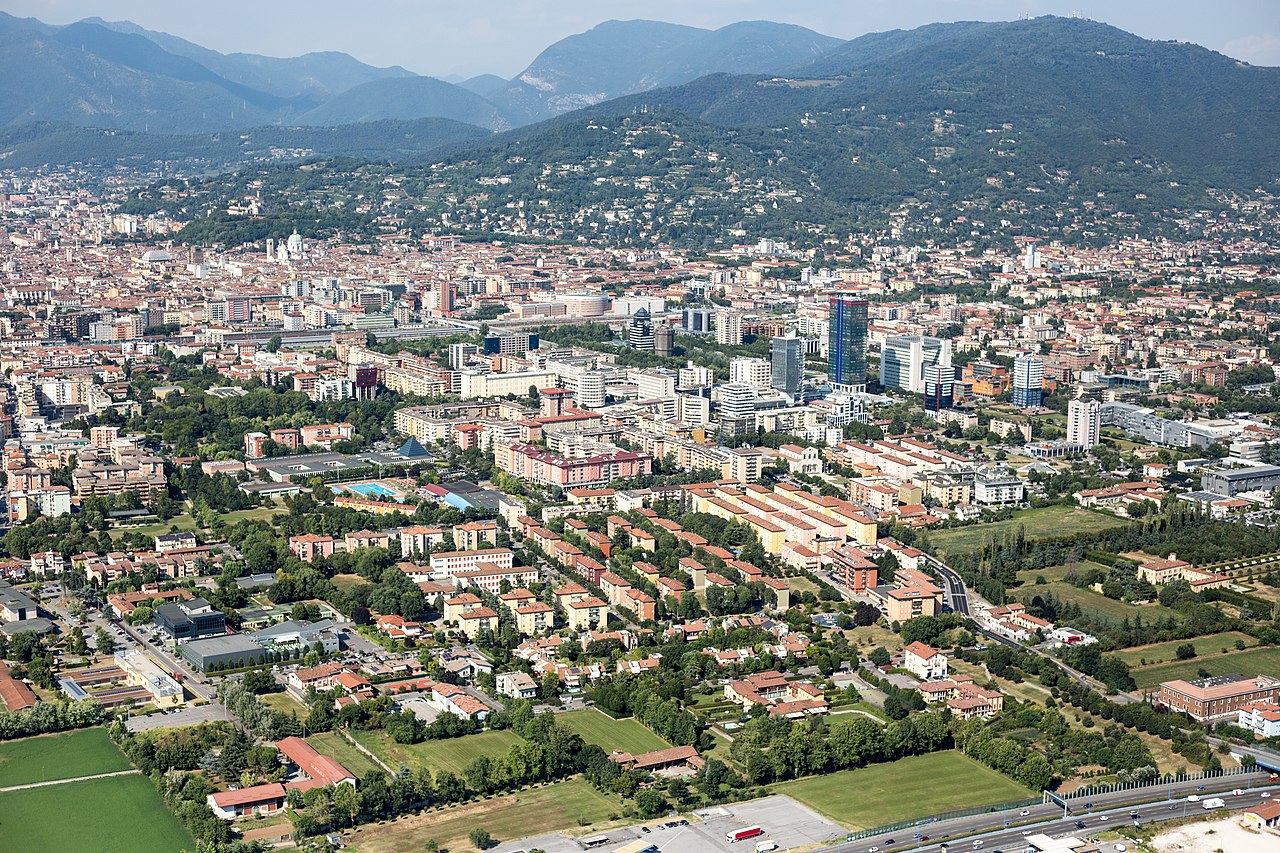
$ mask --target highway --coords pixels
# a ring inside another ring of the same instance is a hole
[[[1194,780],[1098,795],[1087,801],[1068,801],[1074,813],[1064,818],[1062,806],[1049,803],[1001,813],[991,813],[943,821],[834,845],[835,853],[866,853],[877,848],[884,853],[915,850],[940,851],[949,847],[953,851],[981,849],[982,853],[1020,853],[1027,849],[1026,836],[1038,834],[1084,836],[1133,822],[1130,813],[1136,810],[1139,822],[1159,821],[1204,813],[1203,804],[1186,800],[1193,794],[1204,800],[1216,794],[1224,799],[1226,809],[1239,810],[1265,802],[1264,791],[1271,796],[1280,796],[1280,785],[1267,785],[1268,774],[1260,773],[1205,780]],[[1231,796],[1232,789],[1244,790],[1242,796]],[[980,840],[981,848],[973,847]]]

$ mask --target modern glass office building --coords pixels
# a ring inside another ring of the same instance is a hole
[[[771,344],[771,387],[782,392],[794,399],[799,396],[803,383],[804,351],[804,342],[793,334],[789,335],[774,337]]]
[[[1032,356],[1019,356],[1014,362],[1012,397],[1013,405],[1019,408],[1033,408],[1041,406],[1043,398],[1043,362],[1040,358]]]
[[[936,412],[952,408],[954,400],[954,387],[955,369],[949,365],[929,365],[924,368],[924,398],[923,402],[925,410]]]
[[[866,385],[866,354],[868,330],[868,302],[863,298],[848,294],[834,294],[829,297],[829,318],[828,377],[831,384],[841,391],[863,391]]]

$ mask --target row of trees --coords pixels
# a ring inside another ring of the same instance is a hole
[[[101,703],[94,699],[86,699],[77,701],[39,702],[30,708],[15,712],[0,711],[0,741],[97,725],[107,718],[107,714]]]

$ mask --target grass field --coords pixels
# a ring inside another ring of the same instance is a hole
[[[1199,677],[1198,672],[1202,668],[1212,675],[1234,673],[1249,677],[1261,674],[1280,676],[1280,648],[1256,648],[1227,654],[1215,653],[1187,660],[1134,669],[1132,673],[1138,688],[1153,687],[1165,681],[1179,679],[1191,680]]]
[[[497,756],[505,754],[510,746],[521,743],[522,739],[510,730],[487,731],[458,738],[425,741],[417,744],[397,744],[381,730],[351,732],[357,741],[393,769],[402,765],[415,769],[426,767],[436,772],[447,770],[459,775],[469,763],[480,755]]]
[[[344,838],[349,846],[360,853],[392,853],[423,849],[427,842],[433,840],[443,849],[462,852],[474,849],[467,838],[470,831],[478,827],[486,830],[500,842],[557,831],[580,833],[600,830],[623,810],[618,798],[599,793],[582,779],[572,779],[510,795],[493,797],[476,802],[421,814],[362,829]]]
[[[1066,565],[1060,565],[1034,569],[1021,570],[1016,575],[1024,586],[1034,586],[1038,578],[1043,578],[1048,583],[1065,580],[1069,570]],[[1088,560],[1082,560],[1076,565],[1077,571],[1084,572],[1090,569],[1097,569],[1106,572],[1108,567]]]
[[[893,652],[901,651],[904,646],[901,635],[878,624],[867,626],[860,626],[842,631],[851,644],[860,648],[865,647],[863,654],[869,653],[871,648],[879,646]]]
[[[152,536],[170,532],[175,527],[180,531],[192,531],[198,529],[197,523],[189,513],[184,512],[167,521],[159,521],[141,525],[116,527],[109,531],[109,536],[118,537],[126,533],[141,533],[145,535]],[[243,520],[259,520],[270,521],[272,517],[285,511],[282,507],[271,505],[229,512],[222,515],[223,520],[229,527]]]
[[[1028,539],[1050,538],[1084,532],[1095,532],[1129,524],[1127,520],[1075,507],[1051,506],[1018,511],[1011,520],[977,524],[966,527],[928,532],[928,539],[934,549],[951,554],[972,552],[992,537],[1009,533],[1022,526]]]
[[[99,727],[71,732],[21,739],[0,744],[0,787],[4,787],[120,771],[130,769],[130,763],[110,740],[105,729]]]
[[[357,574],[336,574],[331,580],[335,587],[344,592],[355,586],[369,583],[365,578]]]
[[[1184,640],[1177,640],[1129,648],[1111,653],[1131,666],[1152,665],[1174,661],[1177,647],[1190,642],[1195,648],[1198,656],[1221,654],[1223,649],[1235,652],[1235,643],[1240,640],[1247,646],[1257,645],[1257,639],[1236,630]]]
[[[170,853],[195,849],[195,842],[166,807],[150,781],[145,776],[135,775],[76,782],[0,794],[0,820],[4,821],[0,835],[0,849],[28,853],[63,853],[67,851],[94,851],[98,853]]]
[[[785,581],[790,589],[798,593],[811,592],[816,594],[820,589],[817,584],[805,577],[795,576],[785,578]]]
[[[278,692],[264,694],[260,697],[268,707],[286,714],[296,713],[301,720],[305,720],[308,713],[307,708],[300,703],[284,690]]]
[[[325,732],[307,737],[308,743],[319,752],[336,760],[357,776],[361,777],[370,770],[382,770],[377,764],[358,750],[337,732]]]
[[[654,751],[668,748],[672,745],[648,729],[633,718],[615,720],[594,708],[557,714],[555,719],[580,735],[586,743],[598,745],[607,753],[616,749],[635,754]]]
[[[771,786],[775,793],[788,795],[847,828],[867,828],[962,808],[1007,802],[1032,797],[1034,793],[957,751],[948,751],[911,757],[892,762]]]
[[[1013,596],[1026,603],[1036,596],[1051,592],[1061,600],[1075,603],[1092,616],[1117,624],[1127,617],[1131,620],[1138,616],[1147,624],[1170,617],[1181,622],[1181,614],[1157,604],[1134,605],[1106,597],[1089,589],[1082,589],[1065,582],[1060,581],[1039,585],[1023,586],[1013,591]]]

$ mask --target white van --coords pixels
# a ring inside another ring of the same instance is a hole
[[[770,853],[779,849],[779,845],[776,841],[769,840],[757,842],[755,849],[756,853]]]

